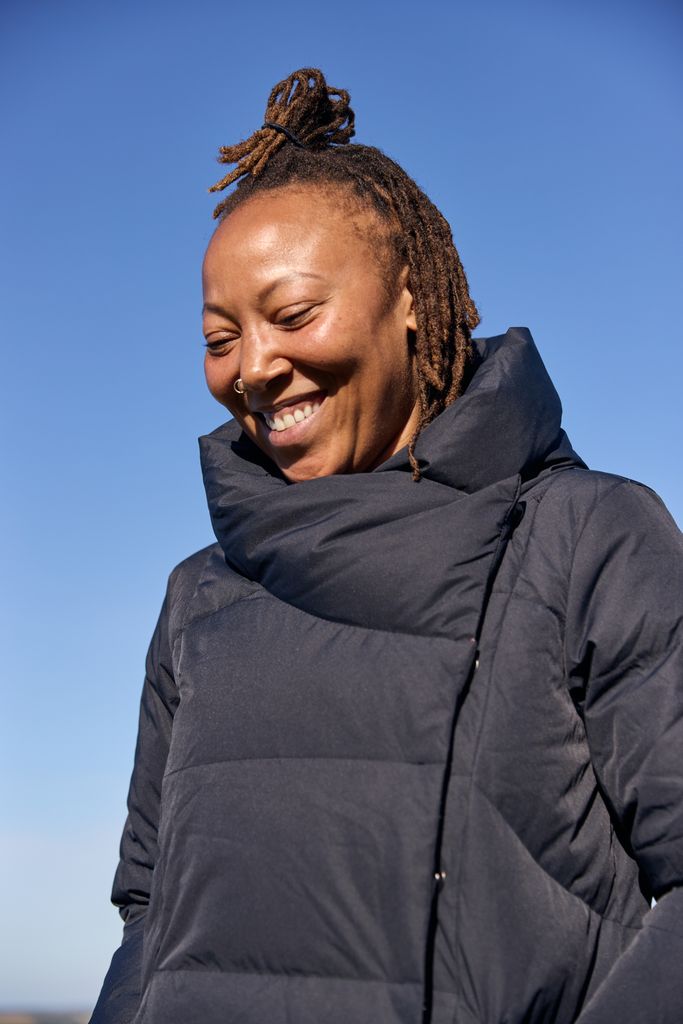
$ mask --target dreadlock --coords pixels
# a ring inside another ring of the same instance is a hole
[[[461,394],[471,358],[471,334],[480,319],[468,289],[467,280],[446,219],[404,170],[377,148],[348,142],[354,135],[354,117],[347,92],[329,87],[320,69],[302,68],[277,84],[270,93],[263,126],[239,144],[220,148],[218,162],[238,165],[209,190],[216,193],[238,181],[237,188],[217,205],[213,217],[222,219],[247,198],[259,192],[300,184],[338,186],[351,190],[361,202],[373,208],[388,229],[394,259],[400,267],[407,264],[417,326],[414,342],[420,419],[407,449],[415,481],[421,476],[414,450],[420,431]]]

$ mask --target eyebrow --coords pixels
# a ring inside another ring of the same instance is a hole
[[[277,278],[264,287],[258,294],[259,301],[264,301],[275,289],[283,284],[303,278],[318,280],[320,281],[325,279],[321,275],[311,272],[305,272],[301,271],[283,275]],[[209,303],[204,303],[202,308],[204,312],[215,313],[220,315],[229,316],[229,312],[219,304]]]

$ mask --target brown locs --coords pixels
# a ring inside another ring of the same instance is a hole
[[[420,431],[461,393],[471,355],[471,333],[480,321],[478,312],[469,292],[466,276],[447,221],[408,174],[377,148],[348,142],[356,132],[348,92],[329,87],[320,69],[308,68],[298,70],[272,88],[264,120],[284,126],[301,142],[301,148],[291,144],[285,134],[265,126],[237,145],[220,148],[219,162],[238,165],[209,191],[221,191],[236,181],[239,186],[215,208],[214,217],[223,217],[253,193],[298,184],[345,187],[376,212],[387,226],[397,268],[407,264],[417,326],[414,341],[420,419],[407,449],[415,481],[421,476],[414,450]]]

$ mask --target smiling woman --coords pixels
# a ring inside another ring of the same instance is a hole
[[[129,808],[113,895],[126,926],[93,1017],[94,1024],[447,1024],[633,1024],[647,1020],[676,1024],[683,1018],[680,972],[683,848],[680,536],[659,499],[641,484],[587,469],[561,429],[561,405],[527,329],[515,328],[496,338],[471,338],[479,319],[446,221],[401,168],[373,147],[355,145],[348,94],[328,87],[320,71],[304,68],[273,88],[262,128],[220,157],[238,165],[215,188],[238,184],[222,203],[203,267],[206,383],[234,418],[201,441],[204,482],[217,541],[174,569],[148,656]]]
[[[397,271],[398,282],[386,279],[386,264],[369,240],[382,230],[375,215],[362,209],[346,211],[332,197],[310,187],[281,189],[262,195],[240,206],[219,227],[209,247],[204,264],[206,376],[210,392],[234,415],[250,438],[267,453],[291,482],[329,475],[371,469],[409,443],[419,423],[419,400],[414,382],[413,353],[405,339],[417,327],[405,268]],[[244,393],[234,391],[238,377]]]

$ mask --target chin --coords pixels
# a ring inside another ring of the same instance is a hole
[[[337,472],[335,468],[310,468],[303,466],[291,466],[286,468],[281,468],[281,472],[288,482],[293,483],[297,483],[329,476]]]
[[[287,465],[277,465],[284,477],[291,483],[296,483],[325,477],[335,474],[353,471],[352,467],[348,468],[339,461],[302,458]]]

